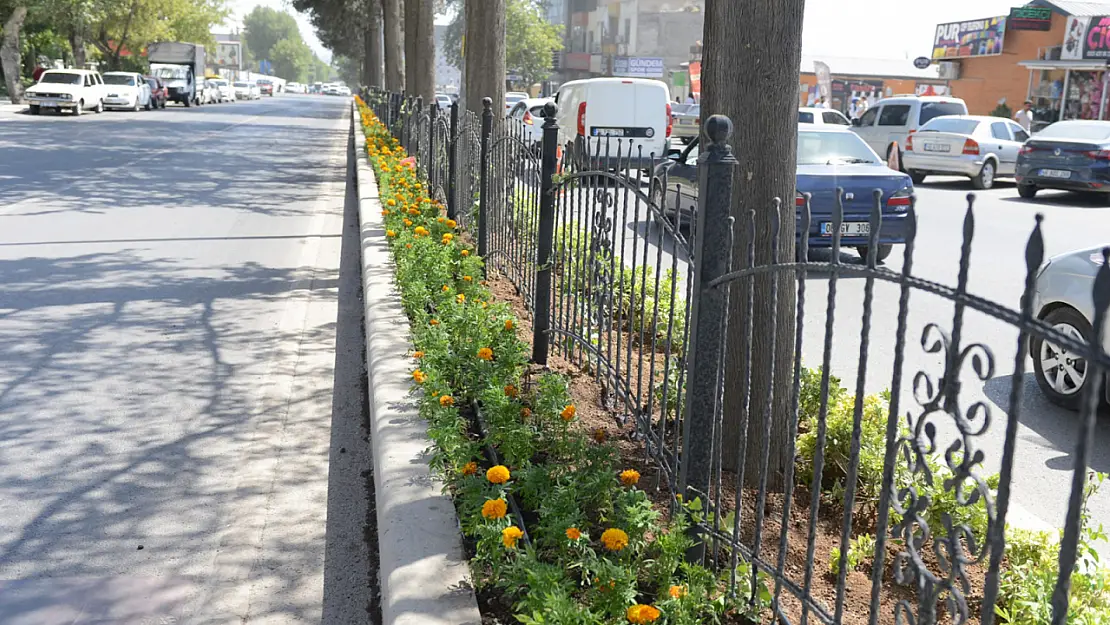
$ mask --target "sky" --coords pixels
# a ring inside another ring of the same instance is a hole
[[[842,57],[897,59],[931,55],[933,36],[938,23],[962,21],[1008,14],[1010,7],[1023,5],[1025,0],[806,0],[803,40],[803,52],[808,55],[824,55]],[[229,0],[232,16],[224,30],[229,30],[241,25],[242,17],[258,4],[293,13],[306,42],[324,61],[330,61],[331,53],[320,44],[307,17],[294,11],[287,0]]]

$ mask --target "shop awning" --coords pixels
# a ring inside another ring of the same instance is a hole
[[[1066,70],[1089,71],[1099,71],[1107,69],[1107,60],[1030,60],[1017,63],[1030,70]]]

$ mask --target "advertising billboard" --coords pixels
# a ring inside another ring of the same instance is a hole
[[[613,61],[613,75],[623,77],[652,78],[659,78],[664,76],[664,58],[637,57],[616,57]]]
[[[1074,17],[1068,19],[1061,58],[1065,60],[1103,60],[1110,59],[1110,16]]]
[[[1051,31],[1052,8],[1044,7],[1034,7],[1026,6],[1012,8],[1007,23],[1007,28],[1011,30],[1042,31]]]
[[[216,46],[214,64],[217,68],[224,69],[242,70],[241,42],[218,42]]]
[[[964,58],[998,55],[1002,54],[1007,23],[1007,17],[999,16],[985,19],[937,25],[932,56],[934,60],[941,59]]]

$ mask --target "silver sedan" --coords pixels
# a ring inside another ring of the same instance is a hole
[[[1005,118],[963,115],[959,116],[943,116],[932,119],[907,139],[902,161],[905,171],[910,174],[915,184],[921,184],[928,175],[959,175],[969,177],[975,189],[990,189],[996,178],[1014,176],[1018,155],[1022,145],[1030,137],[1021,126]]]
[[[1081,341],[1087,342],[1093,339],[1094,300],[1093,293],[1095,277],[1104,264],[1102,248],[1092,248],[1055,256],[1048,261],[1038,274],[1033,306],[1034,313],[1042,320],[1064,334]],[[1030,351],[1038,384],[1048,399],[1054,403],[1072,409],[1079,409],[1083,390],[1093,377],[1085,359],[1067,349],[1035,337],[1030,343]],[[1103,349],[1110,353],[1110,332],[1104,336]],[[1110,387],[1104,386],[1109,401]]]

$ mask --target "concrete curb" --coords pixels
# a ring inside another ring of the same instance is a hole
[[[374,470],[380,568],[382,625],[479,625],[481,620],[453,504],[429,466],[427,427],[410,392],[412,362],[408,355],[410,344],[405,335],[408,325],[394,280],[394,268],[386,241],[376,180],[366,158],[366,140],[360,126],[357,105],[353,104],[352,124],[357,162],[356,172],[359,206],[371,440]]]

